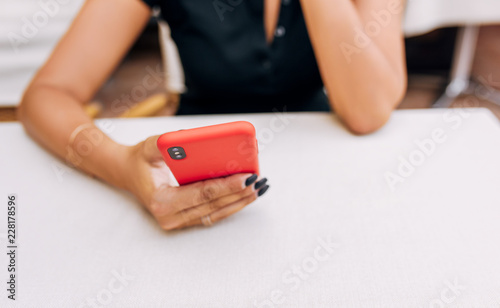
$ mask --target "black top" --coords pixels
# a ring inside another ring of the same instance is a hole
[[[178,114],[254,112],[270,112],[275,109],[293,111],[329,111],[328,101],[323,91],[323,85],[308,35],[299,0],[282,0],[282,5],[274,39],[270,46],[266,41],[263,17],[264,13],[264,0],[142,0],[150,6],[160,8],[162,16],[170,26],[172,37],[178,48],[184,71],[187,92],[181,96],[181,105]]]

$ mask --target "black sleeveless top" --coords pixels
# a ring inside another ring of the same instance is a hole
[[[187,92],[181,96],[180,114],[238,113],[249,112],[270,112],[274,110],[301,111],[329,111],[328,101],[323,91],[323,85],[306,27],[299,0],[283,0],[273,42],[269,45],[266,40],[263,17],[264,11],[264,0],[143,0],[148,6],[161,8],[161,16],[170,25],[172,37],[178,48],[185,76]]]

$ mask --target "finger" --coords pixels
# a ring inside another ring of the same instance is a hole
[[[253,185],[248,187],[241,192],[225,196],[220,198],[201,205],[190,208],[182,211],[177,214],[178,218],[181,220],[182,224],[195,220],[212,213],[244,198],[253,194],[257,194]]]
[[[146,158],[150,161],[161,159],[162,157],[160,150],[159,150],[157,145],[157,141],[160,135],[156,135],[148,138],[143,142],[143,153]]]
[[[257,189],[255,193],[248,196],[239,201],[220,209],[210,214],[210,220],[214,223],[221,220],[226,218],[231,215],[239,211],[260,197],[269,189],[270,185],[265,185],[259,189]]]
[[[190,184],[179,187],[172,187],[172,185],[165,185],[154,192],[150,208],[150,211],[155,217],[160,218],[164,216],[171,216],[182,211],[201,205],[196,201],[203,197],[209,201],[204,204],[217,200],[210,200],[209,195],[217,195],[217,189],[225,183],[217,182],[217,180],[228,180],[229,177],[220,179],[204,181],[206,182],[204,187],[205,191],[200,191],[199,184],[197,183]],[[257,175],[245,174],[236,175],[230,176],[233,186],[238,177],[245,179],[244,183],[245,189],[236,192],[235,194],[242,192],[248,188],[258,189],[255,185],[257,184],[256,180],[258,179]],[[241,189],[237,187],[232,189],[234,191]],[[226,187],[226,190],[231,191],[231,187]],[[212,204],[213,207],[217,206],[217,202],[216,204]],[[209,181],[211,186],[207,186]]]
[[[252,184],[257,180],[257,175],[253,175],[248,173],[237,174],[222,178],[212,179],[181,186],[176,188],[176,193],[172,197],[173,204],[177,205],[177,211],[179,212],[186,209],[211,202],[224,196],[226,196],[239,193]]]
[[[229,205],[214,212],[210,214],[210,219],[212,223],[214,223],[230,216],[241,210],[251,203],[256,200],[257,197],[255,193],[254,193]],[[202,218],[198,218],[178,227],[183,228],[198,225],[203,225]]]
[[[257,199],[257,195],[254,193],[240,200],[229,205],[214,212],[210,214],[210,218],[213,224],[232,215],[238,212]]]

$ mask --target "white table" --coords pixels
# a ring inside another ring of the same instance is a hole
[[[150,135],[178,129],[242,119],[253,122],[259,135],[261,170],[270,180],[271,188],[265,196],[238,214],[209,228],[195,228],[171,233],[163,232],[131,196],[67,168],[29,139],[18,123],[0,124],[0,213],[1,231],[5,231],[7,194],[16,192],[19,202],[19,280],[17,305],[9,305],[4,289],[0,298],[0,307],[92,307],[91,301],[107,307],[427,307],[450,302],[448,307],[498,307],[500,300],[500,206],[498,195],[500,180],[500,129],[498,121],[487,110],[432,110],[396,111],[387,126],[371,136],[352,136],[330,114],[314,113],[296,114],[285,126],[277,115],[205,116],[104,121],[114,139],[131,145]],[[418,149],[413,140],[431,138],[440,128],[446,139],[406,180],[391,190],[384,177],[385,172],[397,172],[399,156],[407,158]],[[7,255],[0,253],[0,278],[5,282]],[[302,279],[291,272],[295,264],[307,279]],[[322,243],[330,240],[337,244],[325,250]],[[134,278],[116,279],[121,271]],[[5,250],[5,233],[0,245]],[[272,298],[281,304],[270,305]]]

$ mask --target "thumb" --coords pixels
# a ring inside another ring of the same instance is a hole
[[[161,135],[156,135],[148,138],[143,142],[142,151],[145,158],[149,161],[156,161],[154,160],[162,159],[162,156],[160,151],[157,146],[157,141],[160,136]]]

